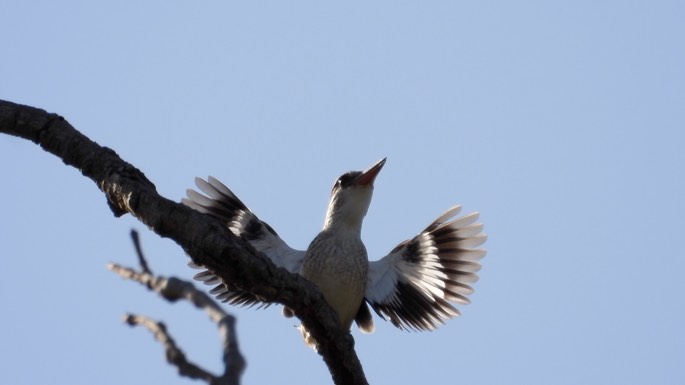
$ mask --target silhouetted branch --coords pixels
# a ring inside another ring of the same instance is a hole
[[[12,135],[30,140],[60,158],[63,162],[80,170],[83,175],[93,180],[106,196],[108,205],[116,217],[129,213],[160,235],[172,239],[179,244],[192,259],[194,263],[205,267],[233,288],[248,292],[267,302],[274,302],[286,305],[298,316],[319,344],[319,351],[328,367],[336,384],[367,384],[364,373],[354,348],[354,341],[349,331],[342,328],[335,313],[325,301],[315,285],[296,275],[276,267],[266,258],[259,254],[246,242],[230,234],[220,222],[159,195],[154,186],[140,170],[122,160],[113,150],[100,146],[77,131],[63,117],[35,108],[0,100],[0,131]]]
[[[136,230],[131,230],[132,238],[134,242],[141,267],[141,271],[111,263],[108,265],[108,269],[116,273],[123,278],[138,282],[170,302],[175,302],[180,299],[188,300],[196,307],[205,311],[213,322],[217,324],[222,341],[223,351],[224,372],[221,376],[217,376],[188,361],[182,351],[176,345],[163,323],[154,321],[145,316],[129,314],[125,316],[125,322],[132,326],[141,325],[154,333],[156,339],[164,345],[167,359],[170,364],[177,366],[180,375],[197,379],[201,379],[212,385],[238,385],[245,368],[246,362],[239,349],[235,327],[235,317],[225,312],[210,296],[199,290],[190,282],[174,277],[167,278],[153,275],[142,266],[147,266]]]
[[[152,271],[150,270],[143,252],[142,249],[138,232],[136,230],[132,229],[130,233],[136,252],[142,272],[152,274]]]
[[[145,316],[130,314],[126,314],[123,321],[132,326],[143,326],[153,333],[155,339],[161,343],[164,347],[167,361],[178,368],[178,373],[183,376],[195,379],[200,379],[210,384],[221,384],[217,381],[217,377],[194,364],[188,361],[181,349],[176,346],[175,342],[168,332],[164,323],[155,321]],[[228,384],[226,381],[224,384]]]

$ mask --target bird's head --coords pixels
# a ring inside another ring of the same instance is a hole
[[[363,219],[367,212],[372,198],[374,180],[386,162],[386,158],[383,158],[365,171],[351,171],[344,174],[337,179],[333,187],[324,226],[324,229],[330,229],[337,228],[350,230],[360,232]]]

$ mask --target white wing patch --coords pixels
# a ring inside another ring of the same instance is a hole
[[[293,249],[286,244],[268,224],[262,221],[251,211],[245,205],[231,190],[218,180],[210,176],[206,181],[200,178],[195,178],[196,185],[206,195],[191,189],[187,189],[187,198],[182,199],[183,204],[198,211],[209,215],[223,222],[232,233],[247,240],[255,249],[268,257],[276,266],[284,268],[292,273],[298,273],[304,256],[304,251]],[[195,275],[195,279],[202,281],[209,285],[219,285],[209,291],[220,300],[234,304],[245,305],[253,305],[260,303],[258,299],[248,293],[230,289],[227,284],[223,282],[209,271],[205,270]],[[203,269],[190,261],[189,265],[194,268]]]

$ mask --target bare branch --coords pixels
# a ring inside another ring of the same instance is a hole
[[[218,384],[217,379],[214,375],[208,372],[187,360],[182,350],[178,347],[173,339],[168,332],[164,323],[155,321],[142,315],[126,314],[123,321],[132,326],[143,326],[153,333],[156,340],[164,346],[166,358],[169,363],[177,367],[179,375],[195,379],[200,379],[210,384]]]
[[[130,233],[136,252],[142,272],[152,274],[152,272],[149,268],[141,246],[138,232],[133,228]]]
[[[276,267],[266,258],[260,255],[246,242],[230,234],[220,222],[159,195],[154,186],[140,170],[122,160],[113,150],[98,145],[77,131],[63,117],[35,108],[0,100],[0,131],[12,135],[30,140],[79,170],[87,177],[94,181],[105,194],[109,207],[116,216],[130,213],[161,236],[171,238],[179,244],[195,263],[205,267],[233,288],[249,292],[264,301],[280,303],[288,306],[301,320],[319,344],[319,351],[328,367],[336,384],[367,384],[364,373],[354,348],[354,341],[349,331],[342,328],[335,313],[325,301],[315,285],[303,278]]]
[[[239,349],[235,327],[236,318],[223,310],[211,297],[199,290],[190,282],[174,277],[167,278],[151,274],[144,257],[137,232],[133,229],[131,232],[141,266],[141,272],[112,263],[108,264],[108,269],[116,273],[123,278],[139,282],[150,290],[155,292],[170,302],[175,302],[180,299],[185,299],[189,301],[199,309],[204,309],[212,321],[217,324],[222,342],[223,350],[224,373],[220,376],[216,376],[194,364],[188,362],[182,351],[178,348],[162,323],[157,323],[143,316],[136,316],[128,315],[124,318],[129,325],[142,324],[154,333],[156,337],[165,347],[168,362],[177,366],[181,375],[190,377],[203,379],[210,384],[217,385],[238,385],[247,363]]]
[[[216,376],[194,364],[188,362],[181,350],[178,348],[162,323],[157,323],[143,316],[126,315],[125,320],[129,325],[142,324],[155,334],[156,339],[166,347],[167,362],[179,367],[179,374],[193,378],[203,379],[210,384],[217,385],[238,385],[247,363],[239,349],[235,327],[235,317],[227,313],[209,296],[195,287],[192,283],[173,277],[167,278],[153,275],[149,273],[135,271],[134,269],[110,263],[107,268],[123,278],[132,280],[140,283],[170,302],[175,302],[180,299],[185,299],[189,301],[199,309],[204,309],[212,321],[217,324],[222,342],[223,350],[224,373],[220,376]]]
[[[170,302],[175,302],[180,299],[184,299],[190,302],[198,308],[204,309],[213,322],[218,323],[225,317],[229,315],[209,296],[204,292],[198,289],[190,282],[174,277],[168,277],[156,276],[149,273],[139,272],[131,268],[121,266],[115,263],[111,263],[106,267],[123,278],[135,281],[140,283]]]
[[[219,329],[223,343],[223,361],[225,370],[220,379],[225,380],[227,384],[238,384],[242,374],[244,371],[246,366],[246,362],[243,355],[241,354],[237,340],[237,333],[235,327],[236,319],[233,315],[228,315],[219,322]]]

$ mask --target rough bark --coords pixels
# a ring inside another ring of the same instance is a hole
[[[233,287],[252,293],[262,300],[287,305],[306,326],[319,343],[319,350],[336,384],[367,384],[359,359],[354,350],[354,340],[349,332],[341,328],[336,315],[313,284],[298,276],[276,267],[266,258],[260,255],[246,242],[230,234],[221,223],[158,194],[154,185],[141,171],[123,160],[113,150],[93,142],[74,128],[61,116],[36,108],[0,100],[0,132],[26,139],[37,144],[46,151],[55,155],[68,165],[76,168],[85,176],[92,180],[105,195],[110,209],[117,217],[129,213],[139,220],[160,236],[172,239],[181,246],[196,264],[204,266]]]

